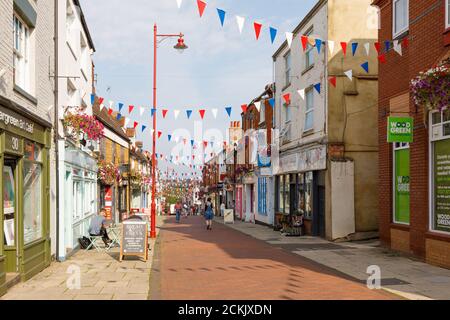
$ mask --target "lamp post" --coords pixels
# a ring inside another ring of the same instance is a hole
[[[152,143],[153,147],[152,162],[152,191],[151,214],[151,223],[150,238],[156,238],[156,204],[155,200],[156,192],[156,137],[157,134],[156,129],[156,123],[157,93],[157,52],[158,44],[167,39],[174,37],[178,37],[178,43],[173,47],[181,53],[188,48],[184,43],[183,34],[158,34],[158,29],[156,23],[154,26],[154,57],[153,80],[153,132]],[[159,37],[161,40],[157,41]]]

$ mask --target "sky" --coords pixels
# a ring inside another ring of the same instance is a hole
[[[159,34],[185,34],[185,43],[189,48],[182,55],[172,48],[178,39],[167,39],[159,45],[157,71],[158,76],[157,109],[169,109],[167,118],[163,119],[159,110],[157,115],[158,129],[164,135],[158,140],[156,153],[165,155],[178,154],[182,148],[191,150],[190,143],[185,147],[181,137],[178,143],[168,141],[168,135],[181,136],[189,140],[203,141],[207,136],[220,131],[224,138],[231,121],[240,120],[241,104],[247,104],[262,93],[266,85],[273,82],[273,70],[272,55],[285,39],[285,33],[293,30],[318,0],[208,0],[204,15],[200,19],[196,0],[183,0],[180,10],[175,0],[80,0],[96,50],[93,57],[97,76],[96,93],[107,101],[125,104],[123,115],[132,118],[129,127],[135,121],[148,127],[145,131],[138,130],[137,139],[144,142],[144,149],[151,151],[151,136],[152,120],[151,115],[153,79],[153,27],[156,22]],[[159,168],[165,171],[167,166],[173,171],[189,173],[193,171],[160,161]],[[253,25],[254,20],[263,25],[260,38],[256,40]],[[216,8],[224,9],[226,13],[224,28],[220,23]],[[269,25],[279,30],[274,45],[270,40]],[[247,18],[240,35],[235,15]],[[233,107],[232,118],[228,117],[224,109],[229,106]],[[147,112],[140,118],[139,106],[147,106]],[[206,116],[202,122],[198,109],[206,109]],[[128,116],[128,104],[136,107],[132,114]],[[175,121],[173,110],[181,110],[180,116]],[[219,110],[216,120],[210,111],[215,108]],[[188,121],[186,109],[195,110]],[[199,154],[192,164],[200,165]],[[183,156],[189,156],[188,151],[184,150]],[[207,150],[208,155],[213,150]]]

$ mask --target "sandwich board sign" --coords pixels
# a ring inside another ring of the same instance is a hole
[[[146,221],[124,221],[122,225],[122,238],[120,252],[120,256],[119,260],[122,261],[124,256],[139,256],[143,257],[146,262],[148,259],[148,225]]]

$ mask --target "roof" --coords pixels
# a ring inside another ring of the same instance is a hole
[[[115,119],[111,116],[109,114],[107,110],[107,108],[103,108],[100,112],[99,102],[98,104],[98,98],[96,97],[94,105],[92,107],[94,116],[106,127],[124,139],[128,142],[130,142],[130,140],[124,131],[120,124],[120,122]]]
[[[87,24],[83,11],[81,7],[80,2],[79,0],[73,0],[74,4],[80,8],[80,17],[82,25],[88,39],[89,44],[93,51],[95,52],[96,50]]]
[[[328,0],[319,0],[316,4],[309,12],[294,30],[293,33],[294,35],[298,33],[311,19],[323,5],[327,3]],[[272,57],[275,62],[276,57],[288,46],[287,40],[286,39],[283,43],[272,56]]]

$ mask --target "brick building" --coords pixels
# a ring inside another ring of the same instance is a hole
[[[450,268],[450,227],[442,217],[450,215],[448,200],[438,199],[437,195],[446,187],[436,178],[437,158],[450,157],[450,113],[448,109],[441,112],[436,110],[424,111],[425,106],[416,106],[411,96],[410,80],[449,57],[450,39],[449,0],[377,0],[372,3],[380,9],[381,23],[379,34],[379,41],[383,48],[381,54],[386,56],[386,63],[380,64],[379,80],[379,211],[380,236],[383,243],[394,249],[418,256],[430,263]],[[388,116],[412,117],[414,121],[414,138],[412,143],[387,143]]]

